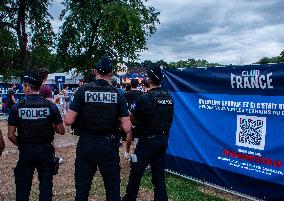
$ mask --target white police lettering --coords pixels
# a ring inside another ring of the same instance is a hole
[[[271,73],[261,75],[259,70],[251,70],[247,71],[242,71],[241,75],[236,75],[231,73],[231,87],[234,88],[240,89],[241,88],[247,88],[252,89],[250,88],[269,89],[273,89],[272,80],[271,75],[272,77],[272,72],[269,72]]]
[[[48,108],[21,108],[17,111],[19,112],[19,117],[22,119],[30,119],[28,120],[38,119],[47,118],[50,114],[50,109]]]
[[[117,93],[105,92],[96,92],[86,91],[85,94],[85,102],[93,102],[110,103],[117,103]]]
[[[166,105],[171,105],[172,104],[172,100],[166,99],[161,99],[156,101],[158,102],[156,103]]]

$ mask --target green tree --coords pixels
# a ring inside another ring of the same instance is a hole
[[[146,49],[147,40],[156,30],[155,26],[158,22],[158,17],[159,13],[152,7],[148,7],[144,5],[144,0],[65,0],[64,4],[65,8],[60,16],[66,20],[60,30],[60,34],[58,44],[58,55],[65,63],[66,70],[74,67],[78,70],[85,71],[91,69],[95,64],[103,55],[107,54],[116,61],[122,62],[123,59],[134,60],[138,58],[140,51]]]
[[[280,54],[279,56],[273,57],[272,58],[264,57],[257,62],[255,63],[261,64],[276,63],[284,63],[284,49]]]
[[[153,63],[151,60],[146,60],[142,62],[141,61],[141,66],[144,68],[146,68]]]
[[[17,51],[17,41],[9,31],[3,27],[0,27],[0,70],[1,74],[0,75],[4,76],[6,78],[11,76],[16,73],[17,73],[16,68],[15,68],[18,54]]]
[[[280,54],[279,59],[279,63],[284,63],[284,49]]]
[[[181,68],[185,68],[202,67],[207,67],[222,66],[221,64],[215,63],[210,63],[207,61],[203,59],[200,59],[196,60],[192,58],[191,59],[185,60],[181,60],[177,62],[171,62],[168,64],[168,68],[171,69]]]
[[[171,69],[175,69],[176,67],[176,63],[175,62],[171,62],[168,64],[168,68]]]
[[[32,66],[29,59],[34,57],[29,57],[30,53],[39,48],[42,49],[42,48],[50,51],[54,38],[54,34],[50,22],[51,16],[48,12],[48,7],[50,4],[50,0],[2,0],[0,7],[0,31],[5,34],[10,36],[14,41],[10,40],[9,44],[4,44],[9,48],[4,48],[5,53],[3,54],[8,54],[11,50],[10,46],[15,44],[16,40],[16,48],[13,55],[17,55],[13,60],[13,66],[9,66],[7,63],[4,64],[8,66],[0,66],[7,71],[12,67],[14,71],[18,72],[27,70]],[[40,60],[43,58],[36,57]]]
[[[270,59],[268,57],[264,57],[261,59],[260,60],[258,63],[261,64],[265,64],[270,63]]]
[[[160,60],[155,63],[159,65],[159,66],[163,66],[164,68],[168,68],[168,63],[163,60]]]
[[[131,67],[135,67],[133,66],[138,67],[142,67],[141,63],[140,63],[137,61],[129,61],[125,63],[127,65],[125,66]]]
[[[63,70],[61,67],[60,61],[55,53],[51,53],[50,50],[45,47],[38,46],[38,47],[32,49],[32,50],[28,56],[30,63],[30,65],[34,67],[35,68],[45,68],[49,69],[50,72],[62,72]]]

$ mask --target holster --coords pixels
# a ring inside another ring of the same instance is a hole
[[[77,117],[74,123],[72,124],[71,125],[71,129],[74,130],[73,134],[79,136],[80,136],[80,131],[79,133],[80,129],[80,126],[79,128],[80,124],[80,121],[78,117]]]
[[[52,169],[53,175],[57,175],[58,174],[59,166],[59,157],[54,156],[53,159]]]

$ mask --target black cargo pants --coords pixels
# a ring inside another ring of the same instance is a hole
[[[165,153],[167,148],[168,142],[168,137],[164,136],[157,136],[150,138],[140,139],[137,145],[134,153],[137,157],[137,162],[131,162],[131,168],[128,185],[127,184],[126,194],[123,199],[123,201],[135,201],[137,197],[139,190],[141,179],[146,168],[150,163],[151,167],[152,177],[152,182],[154,186],[154,201],[166,201],[168,200],[165,182],[165,176],[164,172],[165,164]]]
[[[16,201],[29,201],[30,192],[32,184],[33,176],[35,168],[37,169],[39,182],[39,190],[40,192],[39,197],[39,201],[52,201],[52,194],[53,182],[52,184],[53,176],[53,167],[54,151],[54,147],[50,144],[27,144],[19,146],[19,159],[16,167],[14,170],[15,179],[16,187]]]
[[[119,162],[120,162],[118,146],[114,146],[110,138],[104,137],[93,137],[81,135],[77,145],[76,157],[75,166],[75,182],[76,194],[75,201],[88,201],[89,193],[92,183],[93,178],[96,172],[98,167],[103,179],[106,192],[106,201],[120,201],[120,167]]]

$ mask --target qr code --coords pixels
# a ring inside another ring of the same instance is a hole
[[[236,141],[236,145],[244,147],[256,149],[260,150],[264,150],[265,145],[266,127],[266,117],[249,116],[241,115],[237,115],[237,122]]]

